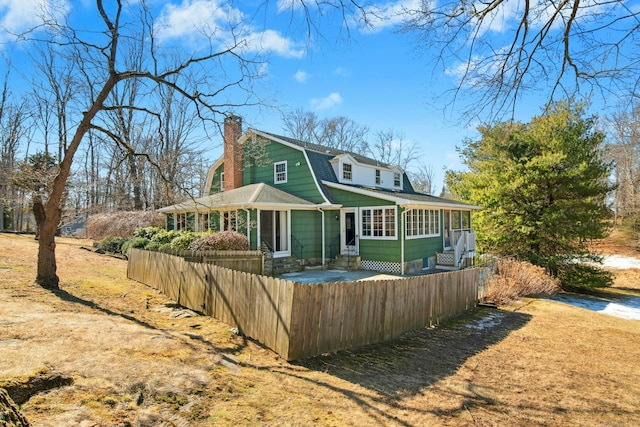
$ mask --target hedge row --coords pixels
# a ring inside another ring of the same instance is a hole
[[[195,251],[214,250],[249,250],[248,237],[236,232],[228,231],[213,233],[208,232],[202,233],[187,231],[180,231],[166,230],[160,227],[138,228],[131,237],[110,236],[103,239],[99,244],[99,248],[106,252],[128,255],[130,248],[137,248],[151,250],[191,250]]]

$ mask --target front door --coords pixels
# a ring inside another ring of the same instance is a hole
[[[355,209],[343,209],[341,212],[341,254],[346,255],[358,255],[358,245],[357,222],[357,214]]]

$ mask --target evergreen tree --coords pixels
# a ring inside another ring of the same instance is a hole
[[[596,129],[596,117],[585,117],[583,106],[564,101],[552,105],[529,123],[507,122],[480,127],[481,138],[477,141],[466,141],[459,150],[468,171],[447,173],[447,184],[454,195],[485,208],[474,216],[475,227],[478,231],[478,244],[483,251],[503,256],[512,256],[546,268],[550,273],[561,278],[565,287],[598,287],[610,284],[610,276],[590,267],[575,262],[581,260],[598,260],[589,250],[586,240],[602,238],[607,234],[610,211],[606,205],[606,196],[612,189],[608,182],[611,166],[604,161],[603,143],[604,134]]]

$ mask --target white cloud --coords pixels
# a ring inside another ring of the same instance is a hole
[[[0,0],[0,42],[8,41],[12,37],[7,33],[17,33],[22,32],[43,24],[43,21],[52,19],[57,20],[68,14],[70,9],[70,3],[65,0]]]
[[[325,110],[335,106],[341,104],[343,100],[342,96],[338,92],[334,92],[323,98],[314,98],[309,101],[313,109],[318,110]]]
[[[298,58],[304,56],[305,50],[292,40],[283,36],[280,32],[273,30],[258,31],[249,25],[243,24],[247,19],[240,10],[235,8],[221,0],[183,0],[180,5],[170,4],[165,5],[157,20],[156,31],[161,42],[174,39],[197,46],[202,44],[207,45],[211,42],[217,43],[222,46],[242,46],[246,52],[272,53],[285,57],[294,57]]]
[[[379,5],[370,6],[365,10],[366,22],[359,22],[363,27],[362,32],[375,33],[383,30],[387,28],[399,25],[407,18],[407,11],[415,10],[419,10],[424,0],[399,0],[393,1]]]
[[[248,50],[254,52],[271,52],[283,57],[292,57],[299,58],[304,56],[305,50],[291,40],[283,36],[278,32],[274,30],[267,30],[260,32],[254,32],[248,33],[245,37]]]
[[[294,78],[297,82],[302,83],[306,83],[306,82],[310,77],[310,76],[307,72],[303,71],[298,71],[294,74]]]

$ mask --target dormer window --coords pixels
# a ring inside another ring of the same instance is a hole
[[[351,181],[352,179],[352,165],[348,163],[343,163],[342,167],[343,171],[343,179]]]
[[[277,184],[286,183],[287,181],[287,163],[288,162],[284,161],[282,162],[274,163],[274,183]]]
[[[401,187],[401,174],[396,172],[395,174],[394,172],[394,187]]]
[[[381,173],[380,169],[376,169],[375,172],[375,183],[376,185],[380,185],[381,183]]]

